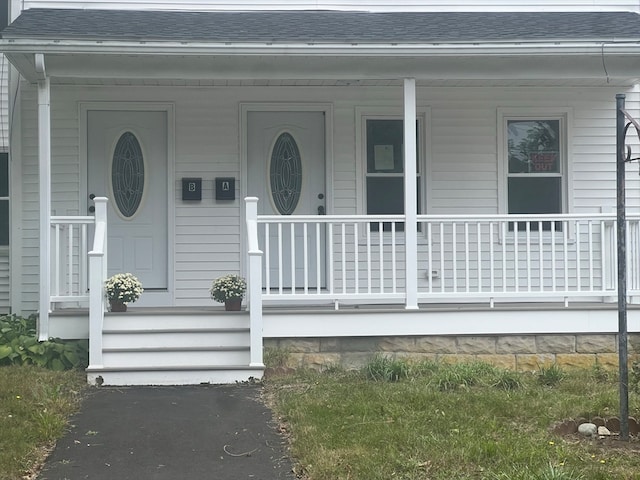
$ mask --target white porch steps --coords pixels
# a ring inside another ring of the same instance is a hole
[[[109,313],[105,315],[102,340],[103,344],[103,366],[90,366],[87,370],[88,382],[106,385],[181,385],[207,383],[215,384],[245,381],[262,378],[263,368],[250,367],[249,330],[249,317],[247,312],[197,311],[181,312],[174,309],[164,310],[130,308],[127,313]]]

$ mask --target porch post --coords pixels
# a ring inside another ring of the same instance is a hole
[[[50,100],[50,83],[45,71],[44,58],[43,54],[35,54],[35,60],[36,68],[41,76],[38,82],[37,94],[38,108],[38,146],[39,168],[39,193],[40,197],[39,206],[40,211],[39,226],[40,246],[39,289],[40,293],[39,302],[38,333],[40,341],[48,340],[49,334],[50,286],[51,278],[50,266],[51,244],[51,175]]]
[[[414,78],[404,78],[404,179],[405,201],[405,260],[406,309],[418,309],[417,294],[417,196],[416,173],[416,156],[417,152],[416,139],[416,83]]]
[[[264,367],[263,358],[263,328],[262,305],[262,257],[263,253],[259,248],[258,239],[257,216],[257,208],[258,198],[254,197],[245,197],[246,211],[247,238],[249,261],[248,290],[248,301],[250,320],[250,367]]]
[[[88,254],[89,258],[89,355],[89,368],[100,369],[103,365],[103,330],[105,306],[104,285],[106,278],[106,266],[107,210],[107,198],[97,196],[94,200],[95,206],[95,230],[93,248]]]

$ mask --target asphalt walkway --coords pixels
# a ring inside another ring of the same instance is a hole
[[[271,411],[260,401],[260,386],[239,384],[212,386],[95,388],[85,399],[80,412],[72,418],[70,430],[57,444],[38,479],[43,480],[115,479],[120,480],[208,479],[225,480],[248,479],[259,480],[292,479],[291,465],[286,455],[286,443],[276,430]]]

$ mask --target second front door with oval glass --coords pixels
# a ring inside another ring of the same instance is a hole
[[[108,276],[129,271],[139,278],[146,292],[140,303],[153,292],[167,291],[168,285],[167,172],[167,113],[163,111],[127,111],[91,110],[87,112],[88,199],[90,207],[92,195],[109,197],[108,210]]]
[[[252,111],[247,113],[247,138],[248,194],[259,198],[259,213],[267,215],[323,215],[326,207],[325,176],[325,112]],[[272,225],[267,236],[261,229],[259,239],[261,248],[269,247],[265,260],[269,265],[262,283],[272,289],[285,288],[325,288],[325,228],[309,225],[306,230],[302,224],[296,224],[292,233],[288,224],[280,229]]]

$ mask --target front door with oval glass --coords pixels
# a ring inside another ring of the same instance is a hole
[[[87,112],[88,204],[90,209],[92,196],[105,196],[109,198],[108,209],[108,275],[124,272],[131,272],[141,280],[146,292],[137,304],[165,304],[168,285],[167,184],[167,113],[160,111],[99,111],[91,110]]]
[[[248,194],[259,198],[259,213],[267,215],[313,215],[324,214],[326,204],[325,193],[325,117],[323,112],[307,112],[261,111],[247,113],[247,138]],[[262,249],[269,245],[268,259],[269,270],[268,287],[273,288],[325,288],[325,227],[316,230],[314,225],[308,226],[306,233],[302,224],[297,224],[292,233],[287,225],[280,231],[275,227],[270,228],[268,237],[261,228],[259,241]]]

